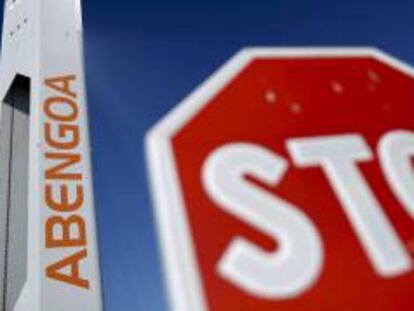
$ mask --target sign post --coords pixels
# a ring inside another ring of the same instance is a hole
[[[414,284],[413,256],[414,248],[414,175],[412,159],[414,155],[414,69],[378,50],[366,48],[322,49],[290,49],[252,48],[239,53],[148,133],[147,150],[155,205],[172,307],[176,311],[212,310],[400,310],[413,308],[412,291]]]

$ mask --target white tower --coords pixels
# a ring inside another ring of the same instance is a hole
[[[1,112],[0,117],[0,311],[102,311],[102,306],[92,182],[88,121],[84,80],[82,30],[80,0],[5,0],[0,79]]]

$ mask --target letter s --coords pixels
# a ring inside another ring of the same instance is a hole
[[[237,143],[227,145],[212,153],[205,162],[203,169],[203,183],[208,193],[217,205],[222,209],[271,237],[278,242],[278,249],[272,252],[267,252],[242,237],[238,237],[233,240],[218,263],[218,272],[223,278],[251,294],[264,299],[289,299],[300,295],[312,286],[320,275],[324,256],[322,240],[315,226],[309,218],[296,207],[280,198],[261,189],[245,179],[245,175],[249,174],[269,184],[277,184],[283,176],[287,168],[287,164],[284,159],[264,148],[257,145]]]

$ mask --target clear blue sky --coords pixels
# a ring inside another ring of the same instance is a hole
[[[106,307],[106,311],[156,311],[167,310],[162,282],[155,229],[148,191],[143,145],[143,135],[151,125],[175,105],[240,48],[247,46],[370,45],[379,47],[414,65],[414,1],[356,0],[341,1],[329,0],[254,0],[206,0],[202,1],[166,0],[84,0],[85,39],[90,115],[92,122],[93,153],[97,209],[100,237],[101,255]]]

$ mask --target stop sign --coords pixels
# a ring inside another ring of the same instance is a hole
[[[147,143],[148,159],[172,309],[181,311],[208,310],[377,310],[408,310],[414,308],[414,275],[413,264],[414,242],[414,173],[412,169],[414,149],[414,69],[374,49],[247,49],[237,55],[149,132]]]

